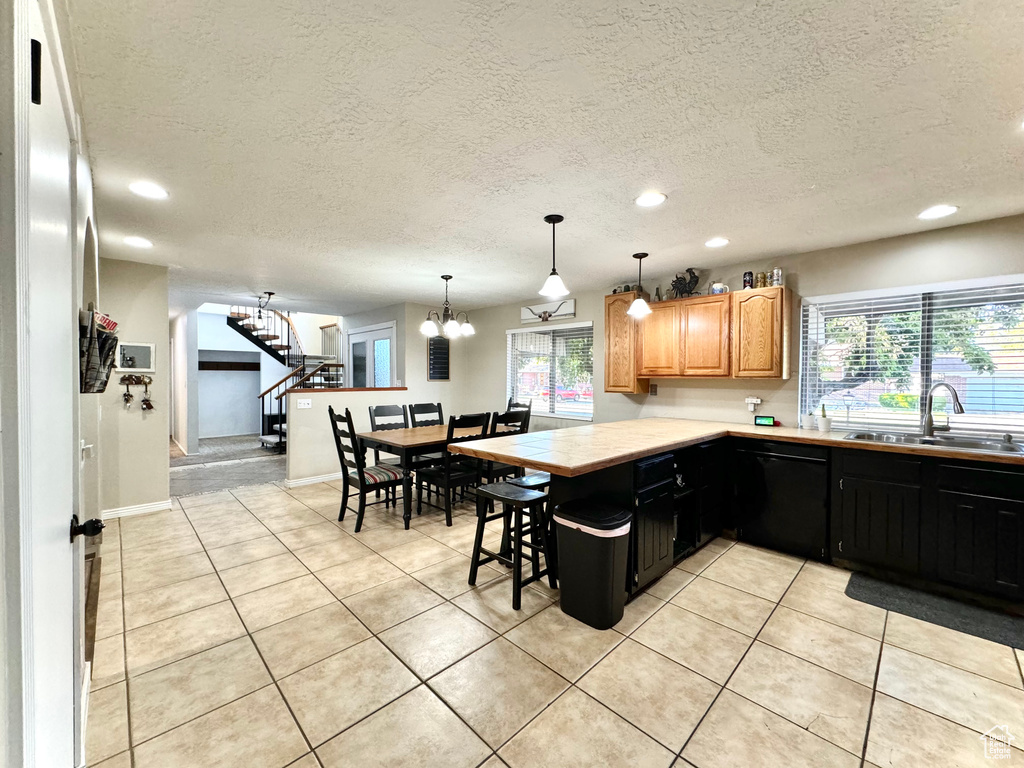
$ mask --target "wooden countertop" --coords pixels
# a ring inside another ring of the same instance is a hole
[[[789,427],[760,427],[731,423],[665,418],[649,418],[635,420],[594,424],[578,427],[523,434],[449,445],[452,452],[548,472],[560,476],[573,477],[641,458],[726,436],[753,437],[764,439],[926,456],[959,459],[1024,466],[1024,454],[955,449],[925,445],[884,443],[844,439],[849,429],[825,433]]]

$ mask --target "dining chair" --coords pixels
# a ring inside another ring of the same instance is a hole
[[[404,405],[379,405],[369,407],[369,417],[372,431],[379,431],[409,428],[408,414]],[[400,467],[400,458],[397,456],[381,458],[379,448],[373,448],[374,465],[387,464],[394,467]],[[380,488],[376,492],[376,498],[380,499]],[[388,507],[388,497],[385,496],[385,507]]]
[[[481,476],[481,462],[471,457],[457,456],[445,449],[442,462],[439,466],[425,468],[418,471],[416,477],[416,492],[417,514],[421,514],[423,489],[433,487],[437,489],[439,495],[444,494],[444,507],[447,526],[452,526],[452,515],[453,491],[479,485]],[[449,417],[446,444],[486,438],[490,414],[481,413]],[[467,435],[456,436],[456,430],[475,430]]]
[[[338,520],[343,522],[346,512],[351,486],[355,485],[358,490],[359,498],[355,532],[360,532],[364,516],[368,492],[383,490],[395,499],[397,486],[402,483],[403,476],[401,470],[388,464],[367,467],[365,463],[365,450],[362,446],[356,433],[350,411],[346,407],[344,416],[337,414],[330,405],[328,408],[332,431],[343,473],[343,495]]]
[[[516,402],[510,397],[507,404],[506,411],[518,410],[522,410],[526,411],[526,417],[522,432],[529,432],[529,427],[530,417],[532,413],[532,400],[527,403],[522,403]]]
[[[525,432],[529,417],[529,411],[521,409],[511,409],[503,413],[493,413],[491,417],[490,432],[491,437],[520,434]],[[482,462],[481,477],[489,483],[494,483],[504,479],[520,477],[524,474],[524,470],[520,467],[501,462],[488,460]]]
[[[445,423],[441,403],[423,403],[419,404],[409,404],[408,409],[412,427],[433,426],[443,425]]]

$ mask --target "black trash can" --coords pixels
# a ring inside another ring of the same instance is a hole
[[[629,535],[632,515],[629,510],[586,499],[578,499],[555,506],[554,521],[558,524],[557,541],[560,600],[562,612],[596,629],[609,629],[622,619],[627,594],[626,581]]]

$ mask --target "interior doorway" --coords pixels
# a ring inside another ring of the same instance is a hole
[[[348,352],[349,364],[348,369],[351,373],[349,386],[354,388],[395,387],[396,371],[396,327],[394,322],[354,329],[348,333]]]

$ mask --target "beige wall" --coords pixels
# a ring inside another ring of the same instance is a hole
[[[100,502],[103,513],[146,504],[158,504],[169,500],[169,388],[170,370],[168,322],[168,279],[166,267],[100,258],[100,291],[103,301],[103,310],[119,323],[118,336],[122,342],[142,342],[155,344],[155,365],[154,382],[150,389],[154,410],[146,413],[139,408],[142,387],[132,387],[136,399],[129,411],[124,408],[121,397],[124,389],[117,384],[121,374],[113,372],[106,392],[100,395],[100,431],[99,436]]]
[[[447,417],[459,401],[454,395],[459,372],[454,358],[452,362],[453,382],[427,382],[427,341],[418,331],[428,307],[412,304],[385,308],[390,317],[367,320],[367,316],[360,316],[357,327],[393,319],[397,324],[397,365],[407,389],[354,392],[321,392],[313,391],[289,394],[287,403],[288,423],[287,480],[291,483],[338,474],[341,470],[330,427],[327,411],[329,405],[342,413],[346,407],[351,410],[357,430],[369,430],[368,408],[372,405],[441,402]],[[296,400],[301,398],[313,400],[311,409],[297,409]]]
[[[1024,273],[1024,215],[787,257],[761,259],[716,270],[703,271],[702,277],[720,279],[735,289],[741,288],[743,271],[762,271],[775,266],[783,267],[786,283],[798,297],[822,295]],[[752,382],[732,380],[661,380],[657,396],[612,394],[603,392],[603,292],[572,294],[577,301],[577,317],[572,322],[593,320],[595,340],[595,421],[611,421],[639,417],[662,416],[744,422],[751,420],[743,399],[754,395],[764,400],[758,413],[772,415],[787,425],[795,425],[798,406],[799,298],[793,302],[792,377],[787,381]],[[458,343],[458,400],[466,410],[492,409],[505,400],[506,329],[521,327],[518,309],[527,302],[473,311],[472,320],[478,334]],[[645,280],[646,287],[667,286],[672,274],[654,269],[656,255],[651,261],[653,279]],[[532,429],[579,425],[574,421],[534,418]]]

